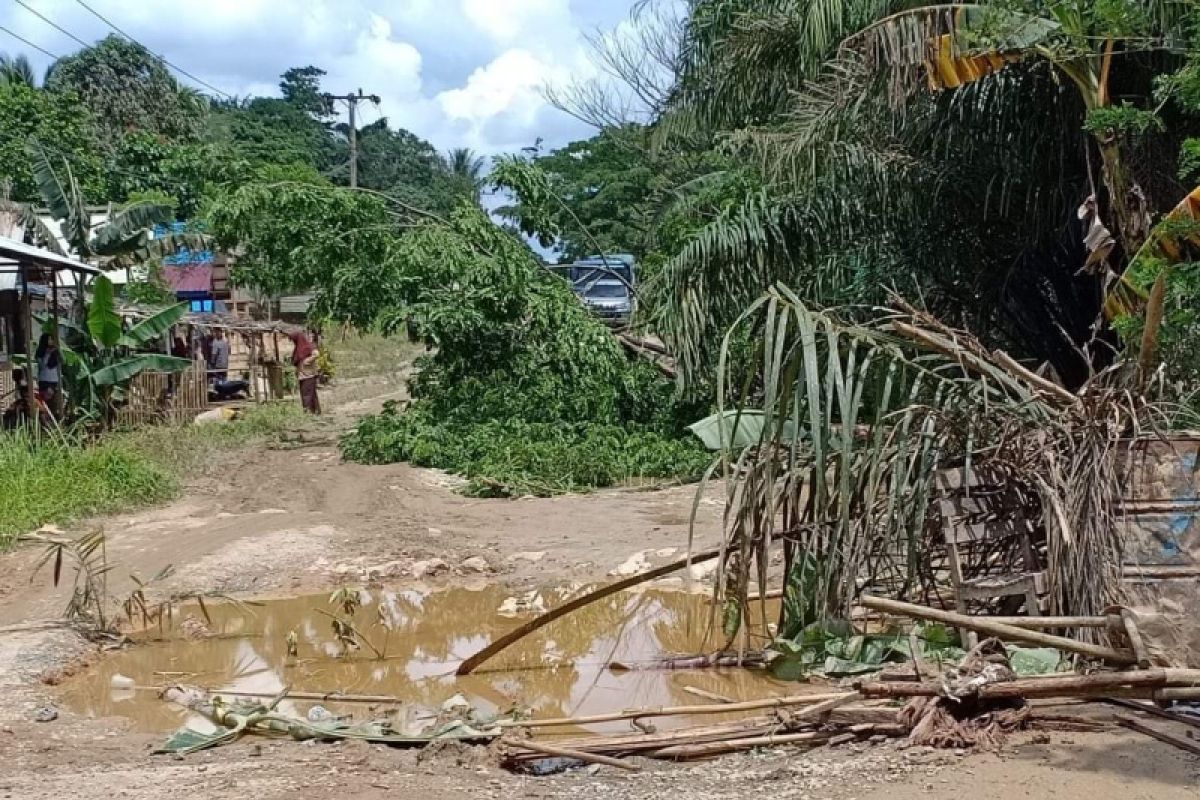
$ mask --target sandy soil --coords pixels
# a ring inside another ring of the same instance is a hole
[[[501,772],[484,749],[451,747],[419,752],[368,746],[249,742],[178,760],[148,754],[159,738],[131,732],[123,719],[83,719],[61,708],[54,722],[32,722],[38,708],[56,703],[55,689],[40,682],[47,673],[61,679],[63,664],[102,657],[70,631],[28,625],[57,617],[68,593],[28,574],[38,552],[26,548],[0,557],[0,626],[25,625],[0,636],[0,798],[157,798],[183,794],[204,798],[385,798],[399,793],[441,798],[558,797],[608,798],[811,797],[839,800],[904,800],[919,797],[1011,800],[1047,796],[1093,800],[1195,798],[1200,771],[1197,759],[1133,733],[1053,735],[1050,740],[1015,737],[1003,754],[973,755],[899,749],[894,745],[812,752],[773,750],[684,767],[648,762],[646,773],[633,777],[605,768],[540,779]],[[684,548],[694,489],[624,490],[549,499],[474,500],[453,493],[451,478],[405,465],[370,467],[342,463],[330,443],[291,449],[262,448],[233,456],[215,472],[198,477],[185,498],[160,509],[75,526],[82,532],[101,525],[107,533],[114,594],[120,594],[131,573],[146,578],[171,563],[176,573],[158,588],[159,593],[217,590],[243,596],[271,595],[380,578],[402,582],[432,570],[435,581],[479,580],[477,556],[487,561],[487,579],[527,585],[606,575],[638,551],[661,550],[652,560],[670,560],[669,548]],[[341,408],[330,423],[331,430],[403,393],[391,380],[348,380],[331,399]],[[701,502],[697,540],[703,547],[719,534],[720,504],[715,494]]]

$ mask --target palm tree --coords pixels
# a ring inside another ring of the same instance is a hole
[[[449,173],[465,187],[470,187],[470,192],[473,198],[477,200],[485,182],[484,173],[486,162],[485,158],[477,155],[471,148],[455,148],[448,151],[445,158],[445,165]]]
[[[15,56],[11,56],[7,54],[0,54],[0,85],[23,84],[32,88],[38,88],[38,82],[31,64],[27,57],[22,54]]]
[[[729,173],[698,184],[709,190],[725,181],[723,211],[698,223],[688,245],[668,259],[648,293],[658,314],[651,322],[676,352],[687,380],[711,373],[720,336],[747,305],[780,280],[816,303],[880,302],[886,286],[923,294],[927,304],[949,319],[1027,355],[1049,361],[1070,382],[1086,378],[1089,366],[1079,349],[1093,335],[1103,279],[1078,272],[1088,258],[1079,230],[1066,226],[1096,183],[1108,188],[1097,202],[1121,246],[1109,253],[1114,272],[1144,238],[1152,210],[1176,203],[1175,140],[1164,139],[1138,161],[1139,170],[1152,170],[1153,180],[1140,182],[1130,169],[1123,136],[1097,124],[1112,106],[1111,73],[1121,70],[1121,94],[1152,108],[1151,84],[1170,56],[1152,52],[1184,35],[1170,9],[1184,4],[1126,0],[1138,14],[1103,16],[1089,0],[999,0],[918,8],[903,0],[692,0],[682,48],[680,79],[656,135],[723,144],[736,157]],[[1166,198],[1146,197],[1143,187],[1165,190]],[[1138,20],[1138,27],[1120,28],[1121,19]]]
[[[172,254],[181,248],[200,249],[208,245],[208,238],[197,234],[173,234],[152,238],[153,227],[174,221],[174,210],[168,205],[146,201],[130,203],[112,213],[106,222],[92,226],[91,215],[79,184],[66,160],[55,157],[37,141],[30,141],[27,150],[43,202],[57,222],[70,254],[85,261],[102,262],[113,268],[126,267]],[[0,200],[0,211],[15,218],[40,246],[61,255],[68,255],[53,232],[40,218],[31,204]]]

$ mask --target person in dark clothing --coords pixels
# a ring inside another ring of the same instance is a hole
[[[303,408],[311,414],[320,414],[320,405],[317,391],[319,376],[319,370],[317,365],[318,351],[306,334],[301,329],[288,334],[294,345],[292,357],[292,363],[296,369]]]
[[[217,328],[214,332],[212,341],[210,345],[210,357],[209,362],[210,380],[223,381],[227,379],[231,351],[229,342],[225,335],[223,330]]]
[[[61,381],[61,354],[50,333],[42,333],[36,352],[38,388],[45,403],[50,404],[57,395]]]

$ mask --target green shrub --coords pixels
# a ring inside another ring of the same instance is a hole
[[[404,414],[391,404],[381,414],[361,420],[356,430],[343,439],[343,454],[350,460],[373,464],[408,461],[416,465],[439,468],[461,474],[469,480],[466,492],[477,496],[542,495],[610,486],[638,478],[663,478],[698,479],[712,458],[696,440],[666,434],[649,425],[584,422],[528,422],[513,418],[473,422],[458,420],[440,421],[432,417],[427,407],[418,406]]]

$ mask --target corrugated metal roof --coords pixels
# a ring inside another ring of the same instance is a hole
[[[0,261],[7,261],[10,265],[18,261],[28,261],[44,266],[97,275],[101,273],[99,269],[68,257],[60,256],[47,250],[23,243],[7,237],[0,236]]]

